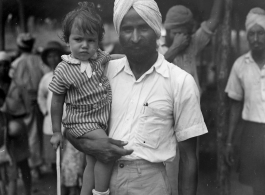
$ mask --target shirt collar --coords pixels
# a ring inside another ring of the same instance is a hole
[[[72,57],[71,55],[63,55],[61,56],[62,60],[63,60],[69,64],[76,65],[80,65],[80,72],[82,73],[86,72],[88,77],[91,78],[92,74],[92,69],[91,65],[89,61],[81,61]]]
[[[158,52],[158,57],[156,63],[143,75],[152,73],[155,69],[157,73],[158,73],[164,77],[169,77],[169,73],[166,65],[163,64],[163,63],[165,59],[163,55],[159,53]],[[124,57],[124,58],[117,60],[119,61],[116,66],[116,69],[113,75],[113,78],[123,70],[127,73],[130,74],[132,74],[127,57]]]
[[[245,62],[248,63],[253,63],[254,62],[254,58],[253,60],[250,50],[245,56]]]

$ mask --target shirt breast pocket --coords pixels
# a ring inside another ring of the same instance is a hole
[[[139,117],[139,123],[136,134],[136,139],[138,144],[142,146],[151,148],[155,149],[158,148],[159,144],[160,144],[161,136],[163,136],[163,132],[165,131],[165,125],[168,113],[166,111],[149,107],[148,106],[144,106],[142,112]]]

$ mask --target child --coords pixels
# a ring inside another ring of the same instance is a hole
[[[99,42],[102,41],[104,31],[103,24],[100,17],[96,12],[93,4],[88,5],[88,3],[79,3],[79,8],[67,14],[63,23],[63,36],[64,40],[70,48],[71,54],[62,56],[63,61],[58,65],[54,73],[53,79],[48,88],[53,92],[51,111],[53,131],[53,135],[51,139],[54,148],[62,145],[61,125],[63,109],[63,104],[66,103],[66,116],[63,121],[64,128],[76,137],[85,137],[91,139],[98,139],[107,137],[106,129],[107,130],[112,98],[110,85],[108,80],[104,74],[104,66],[111,58],[110,56],[99,49]],[[87,162],[83,177],[83,185],[81,191],[81,195],[86,195],[91,194],[92,188],[94,195],[100,194],[105,195],[109,194],[109,184],[113,163],[107,164],[102,163],[91,156],[86,156]]]

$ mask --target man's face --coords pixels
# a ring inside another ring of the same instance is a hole
[[[166,44],[169,48],[171,46],[175,37],[176,36],[180,34],[187,35],[190,41],[191,39],[192,32],[191,29],[186,26],[180,26],[166,31],[167,32],[166,37]]]
[[[257,24],[255,24],[248,32],[247,37],[249,44],[249,46],[252,52],[260,52],[265,51],[265,29],[259,25]]]
[[[119,40],[125,54],[129,60],[136,61],[143,61],[148,59],[154,54],[156,54],[156,46],[157,46],[156,42],[157,38],[155,33],[153,29],[146,23],[136,11],[132,8],[128,12],[124,17],[121,23]]]

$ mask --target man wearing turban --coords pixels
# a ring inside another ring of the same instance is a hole
[[[165,168],[164,162],[170,162],[175,158],[177,147],[177,141],[180,149],[180,183],[179,190],[180,194],[195,195],[197,186],[197,169],[196,146],[197,137],[208,132],[200,109],[199,92],[193,77],[181,69],[165,60],[163,55],[157,52],[157,44],[161,31],[161,15],[155,0],[116,0],[114,4],[114,25],[119,37],[120,42],[126,57],[116,60],[110,61],[106,69],[106,73],[112,89],[112,108],[109,129],[109,139],[95,140],[77,140],[66,133],[66,135],[73,145],[82,151],[96,156],[99,160],[108,161],[112,159],[116,160],[110,183],[111,195],[125,195],[129,194],[136,195],[171,195],[171,190]],[[117,146],[124,146],[118,149]],[[104,154],[104,159],[100,155]]]
[[[166,41],[165,46],[160,47],[159,51],[163,54],[168,61],[173,63],[189,73],[193,76],[199,88],[199,83],[196,64],[197,55],[209,42],[215,29],[216,29],[221,18],[221,14],[223,6],[223,0],[214,0],[210,18],[202,23],[199,29],[193,34],[194,28],[194,21],[192,12],[186,7],[181,5],[177,5],[170,8],[167,13],[165,19],[164,26],[166,30]]]
[[[226,160],[229,165],[233,165],[232,146],[232,139],[241,115],[243,121],[239,157],[239,180],[240,182],[253,188],[254,195],[260,195],[265,194],[265,146],[264,137],[265,139],[265,11],[260,8],[254,8],[249,11],[245,24],[250,51],[237,59],[233,65],[225,91],[231,100],[230,120],[229,125],[229,131],[226,144]]]

